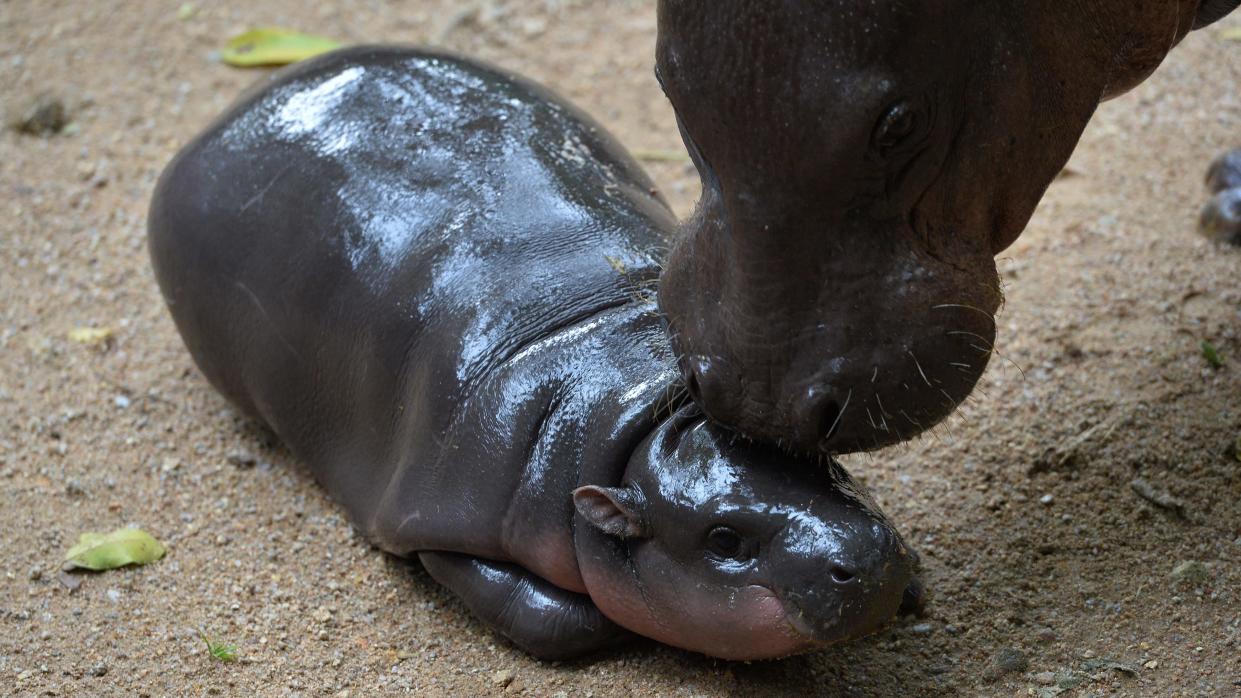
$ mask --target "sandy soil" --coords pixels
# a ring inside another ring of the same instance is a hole
[[[153,181],[173,152],[258,75],[215,63],[211,53],[227,36],[253,25],[285,25],[352,41],[437,43],[503,64],[548,83],[601,119],[634,150],[681,151],[674,122],[651,74],[655,4],[650,0],[514,0],[477,15],[451,0],[206,1],[186,20],[171,1],[0,0],[0,99],[10,114],[47,90],[67,101],[73,125],[57,137],[0,133],[0,516],[4,576],[0,586],[0,691],[25,695],[295,695],[478,694],[585,695],[1051,695],[1076,682],[1064,695],[1237,695],[1241,690],[1241,468],[1231,445],[1241,432],[1241,251],[1209,244],[1192,233],[1203,169],[1212,155],[1241,141],[1241,46],[1205,32],[1190,38],[1146,86],[1101,110],[1065,177],[1056,183],[1025,236],[1003,258],[1007,292],[997,359],[964,414],[929,439],[849,461],[924,555],[934,600],[927,618],[902,621],[877,636],[838,649],[779,662],[730,665],[648,643],[582,663],[541,664],[512,649],[471,618],[418,568],[371,550],[300,467],[240,418],[199,376],[164,310],[146,260],[143,219]],[[139,524],[169,544],[170,554],[153,566],[82,577],[75,592],[58,579],[58,561],[79,532]],[[685,162],[659,162],[649,168],[682,213],[691,208],[698,186]],[[239,646],[241,661],[227,665],[209,658],[197,629]],[[111,345],[97,349],[68,340],[67,331],[84,325],[114,328]],[[1181,513],[1152,504],[1131,487],[1135,477],[1182,503]],[[1186,560],[1205,563],[1205,575],[1175,583],[1169,573]],[[1212,340],[1228,363],[1211,369],[1198,347]],[[255,456],[252,467],[229,462],[239,452]]]

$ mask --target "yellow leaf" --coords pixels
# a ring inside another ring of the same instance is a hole
[[[77,543],[66,553],[66,568],[78,567],[96,571],[113,569],[131,564],[143,565],[159,559],[166,553],[165,547],[146,532],[135,528],[121,528],[107,534],[90,532],[81,534]]]
[[[269,66],[283,65],[303,60],[340,47],[340,43],[331,39],[279,28],[260,28],[245,32],[229,40],[221,54],[221,60],[230,65],[240,67]]]
[[[75,342],[86,344],[99,344],[109,341],[113,336],[113,330],[110,328],[102,328],[80,327],[72,330],[68,333],[69,339]]]

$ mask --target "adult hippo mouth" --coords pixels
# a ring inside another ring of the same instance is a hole
[[[996,3],[943,0],[864,4],[839,0],[661,0],[656,68],[704,185],[697,211],[683,226],[661,277],[660,298],[688,391],[710,418],[751,438],[801,453],[838,453],[874,449],[914,437],[941,422],[969,396],[993,353],[996,314],[1002,300],[994,258],[1020,235],[1047,187],[1066,162],[1099,103],[1140,83],[1190,30],[1218,19],[1239,4],[1238,0],[1061,3],[1030,0]]]

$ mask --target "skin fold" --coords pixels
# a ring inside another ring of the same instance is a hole
[[[803,459],[742,440],[705,420],[694,404],[675,401],[679,373],[653,290],[662,246],[676,223],[646,176],[597,124],[537,86],[461,58],[409,49],[360,46],[300,64],[266,79],[182,150],[160,177],[149,213],[149,247],[162,294],[192,357],[213,386],[248,414],[268,425],[309,468],[369,539],[393,555],[418,556],[432,576],[454,591],[480,619],[537,657],[566,658],[610,646],[636,633],[683,648],[731,659],[760,659],[802,652],[872,632],[905,607],[920,603],[913,553],[862,489],[831,459]]]
[[[1002,301],[994,258],[1020,235],[1047,187],[1066,162],[1099,103],[1138,85],[1188,32],[1222,18],[1239,4],[1236,0],[1107,0],[982,2],[967,0],[861,3],[849,0],[660,0],[657,71],[703,182],[703,195],[693,216],[683,224],[661,277],[660,298],[685,383],[709,418],[746,436],[801,454],[836,453],[875,449],[913,437],[943,421],[968,396],[993,354],[996,312]]]

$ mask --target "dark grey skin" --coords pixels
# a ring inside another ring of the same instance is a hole
[[[1236,0],[1006,0],[922,0],[860,3],[850,0],[660,0],[657,70],[704,183],[698,211],[684,224],[661,277],[660,300],[689,390],[711,419],[752,438],[801,453],[837,453],[874,449],[910,438],[942,422],[969,395],[992,355],[995,313],[1002,301],[994,258],[1021,234],[1047,187],[1066,162],[1100,102],[1123,93],[1144,80],[1187,33],[1217,20],[1241,4]]]
[[[650,289],[658,274],[657,252],[676,222],[639,168],[596,124],[537,86],[461,59],[407,49],[360,48],[337,52],[277,74],[256,88],[183,150],[162,174],[149,212],[150,249],[161,290],[191,354],[214,387],[281,437],[374,543],[393,554],[417,557],[482,620],[537,657],[565,658],[605,647],[633,633],[730,660],[779,657],[872,632],[918,598],[913,555],[879,510],[836,463],[797,459],[743,442],[705,422],[693,406],[671,404],[679,372]]]

